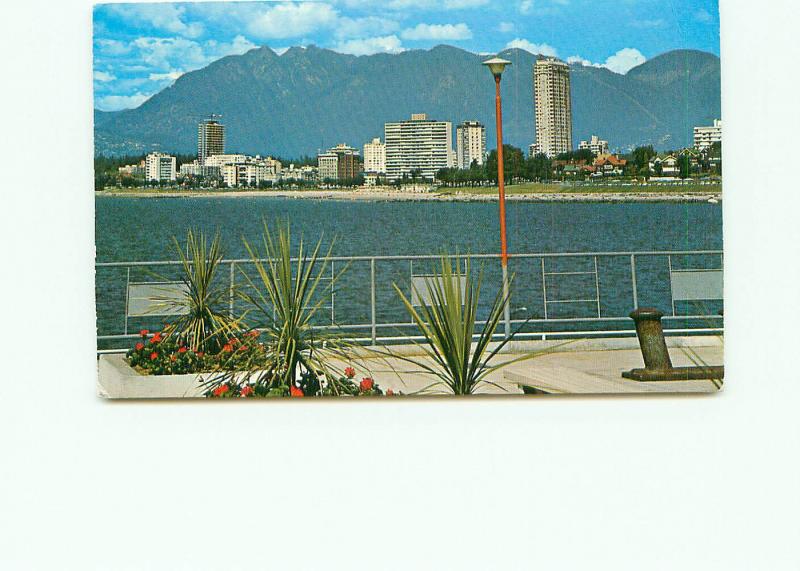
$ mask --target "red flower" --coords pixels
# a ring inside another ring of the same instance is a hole
[[[135,349],[138,351],[142,350],[144,348],[144,344],[141,342],[137,342],[135,346]]]
[[[233,347],[232,344],[228,343],[229,344],[224,345],[222,349],[222,352],[227,352],[225,353],[231,352],[233,351]]]
[[[360,389],[363,392],[371,391],[374,385],[374,382],[372,378],[363,378],[359,385]]]
[[[204,356],[204,352],[200,351],[199,351],[195,353],[197,357],[202,357]]]
[[[248,346],[246,345],[241,345],[238,350],[240,351],[244,351],[248,349]]]
[[[170,357],[170,361],[175,362],[177,360],[177,356],[174,354],[173,353]]]
[[[150,344],[155,344],[161,341],[162,337],[160,332],[157,332],[150,340]]]
[[[144,329],[140,331],[140,336],[143,338],[147,337],[148,333],[149,335],[149,330]]]
[[[152,361],[157,359],[158,357],[158,353],[156,352],[152,352],[150,355],[150,360]]]
[[[248,335],[253,338],[256,338],[260,336],[261,332],[257,330],[253,330],[249,332]]]
[[[386,392],[386,396],[393,396],[394,394],[393,390],[391,389],[387,389]]]
[[[345,367],[344,372],[345,376],[349,379],[351,379],[355,377],[356,373],[355,369],[352,367]]]
[[[224,384],[219,386],[213,390],[212,394],[217,397],[221,396],[225,393],[229,391],[229,388],[227,384]]]
[[[242,397],[246,397],[254,393],[254,390],[252,386],[247,385],[241,389],[241,395]]]
[[[178,353],[185,353],[187,350],[188,349],[184,346],[182,346],[178,349]]]
[[[290,387],[290,396],[295,397],[303,397],[304,395],[303,391],[299,388],[292,384]]]

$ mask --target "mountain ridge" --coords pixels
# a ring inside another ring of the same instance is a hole
[[[494,92],[488,72],[480,63],[486,57],[444,44],[425,50],[409,50],[397,54],[349,55],[314,46],[292,48],[279,55],[265,46],[217,60],[201,69],[188,72],[136,108],[114,112],[95,111],[95,153],[109,155],[146,152],[155,149],[179,153],[195,152],[197,123],[211,113],[221,114],[226,127],[226,148],[231,151],[296,158],[344,141],[357,147],[377,136],[383,138],[383,123],[406,119],[413,113],[425,112],[432,118],[458,123],[465,120],[478,120],[486,124],[488,147],[494,147]],[[610,141],[612,148],[624,149],[650,143],[660,149],[691,145],[692,128],[720,117],[720,69],[718,56],[695,50],[675,50],[652,58],[623,75],[598,67],[572,64],[573,131],[575,143],[596,134]],[[504,133],[506,142],[526,149],[534,139],[533,65],[539,56],[515,47],[499,54],[513,62],[503,77]]]

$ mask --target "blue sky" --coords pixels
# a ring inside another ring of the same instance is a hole
[[[694,48],[719,54],[719,12],[716,0],[461,0],[333,0],[322,2],[234,2],[99,4],[94,8],[94,71],[95,107],[106,111],[135,107],[188,71],[198,69],[225,55],[240,54],[264,44],[281,53],[290,46],[311,44],[355,55],[429,48],[442,43],[458,46],[476,53],[493,53],[512,46],[588,65],[601,65],[620,73],[666,51],[681,48]]]

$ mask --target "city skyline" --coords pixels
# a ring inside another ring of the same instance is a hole
[[[108,111],[136,107],[186,72],[201,68],[226,55],[240,54],[263,45],[281,53],[291,46],[313,45],[355,55],[393,53],[448,44],[476,53],[494,53],[510,47],[562,58],[571,63],[604,67],[621,74],[655,56],[673,49],[692,48],[719,54],[719,14],[716,0],[680,1],[680,9],[672,2],[629,0],[611,11],[593,10],[589,0],[523,0],[502,6],[483,0],[447,0],[437,3],[420,0],[392,0],[387,3],[353,0],[336,2],[99,4],[94,9],[94,68],[95,108]]]

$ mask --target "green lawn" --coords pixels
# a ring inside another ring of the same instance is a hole
[[[602,185],[585,185],[581,186],[563,185],[559,183],[527,183],[516,185],[506,185],[506,194],[510,195],[521,194],[548,193],[567,193],[590,194],[617,193],[655,193],[668,194],[701,193],[705,194],[712,193],[720,193],[722,189],[721,183],[717,183],[705,185],[699,184],[675,185],[636,185],[630,186],[614,185],[610,186]],[[488,194],[497,194],[498,187],[462,187],[460,188],[441,188],[440,192],[447,194],[462,193],[483,195]]]

